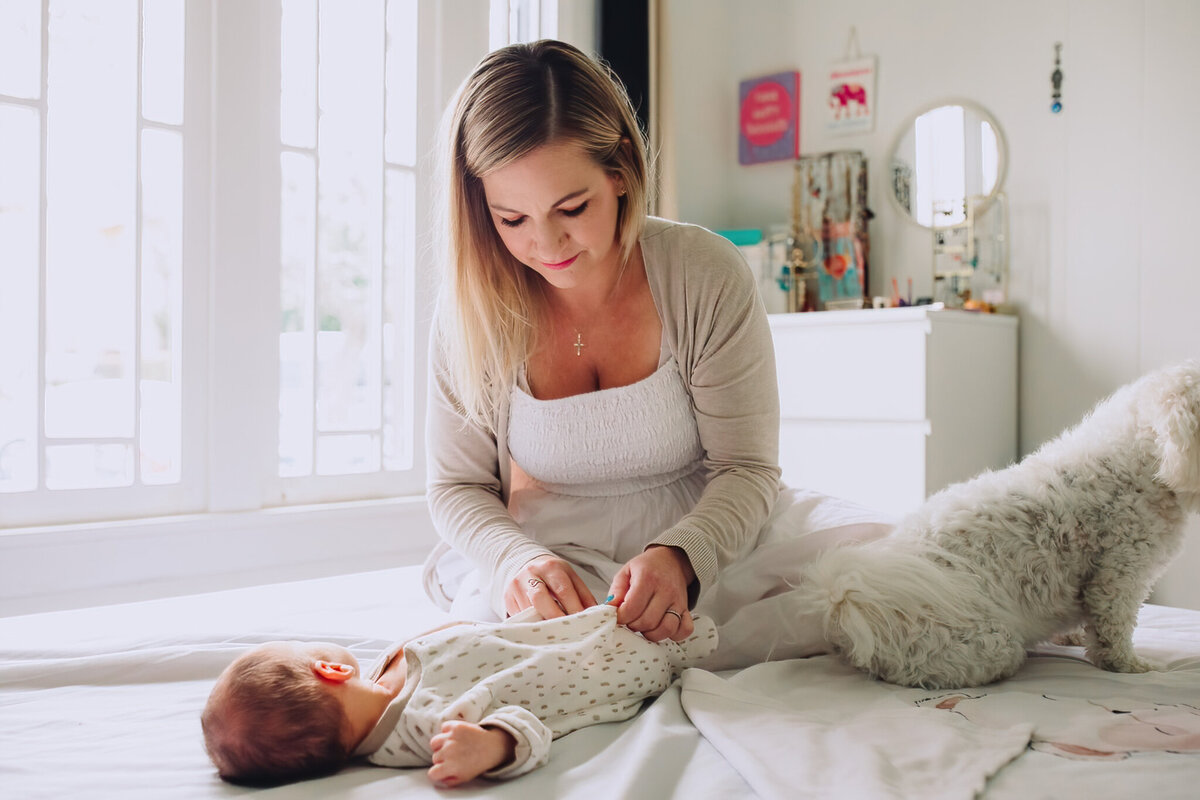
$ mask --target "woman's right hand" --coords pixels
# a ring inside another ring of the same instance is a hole
[[[533,606],[543,618],[550,619],[578,612],[597,603],[593,595],[569,563],[559,557],[546,555],[535,558],[525,564],[504,590],[505,611],[511,616]]]

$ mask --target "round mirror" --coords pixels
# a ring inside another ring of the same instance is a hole
[[[938,229],[960,225],[965,221],[967,198],[978,197],[976,208],[983,209],[1002,187],[1006,166],[1006,147],[1000,128],[990,113],[970,101],[953,100],[942,102],[919,112],[902,126],[891,149],[890,158],[891,197],[906,217],[923,226]]]

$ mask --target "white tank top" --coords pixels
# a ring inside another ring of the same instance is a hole
[[[703,453],[691,401],[674,357],[667,353],[653,375],[632,384],[550,400],[540,400],[530,395],[523,369],[512,391],[508,432],[509,451],[518,465],[547,491],[563,494],[594,497],[628,494],[671,483],[701,467]]]

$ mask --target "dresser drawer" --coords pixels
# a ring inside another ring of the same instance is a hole
[[[785,483],[850,499],[870,508],[898,514],[914,510],[929,493],[988,468],[1002,467],[1016,458],[1016,417],[1017,319],[924,306],[874,310],[769,315],[776,350],[781,412],[780,461]]]
[[[859,318],[879,312],[824,312],[825,324],[810,324],[814,314],[772,318],[782,418],[892,420],[916,421],[926,419],[926,352],[929,324],[924,318],[874,322],[836,321],[838,315]]]

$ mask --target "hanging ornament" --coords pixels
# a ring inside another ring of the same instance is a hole
[[[1054,114],[1061,112],[1063,105],[1061,99],[1061,90],[1063,78],[1063,74],[1061,68],[1061,51],[1062,45],[1060,41],[1055,44],[1055,67],[1051,75],[1052,91],[1052,99],[1051,110]]]

